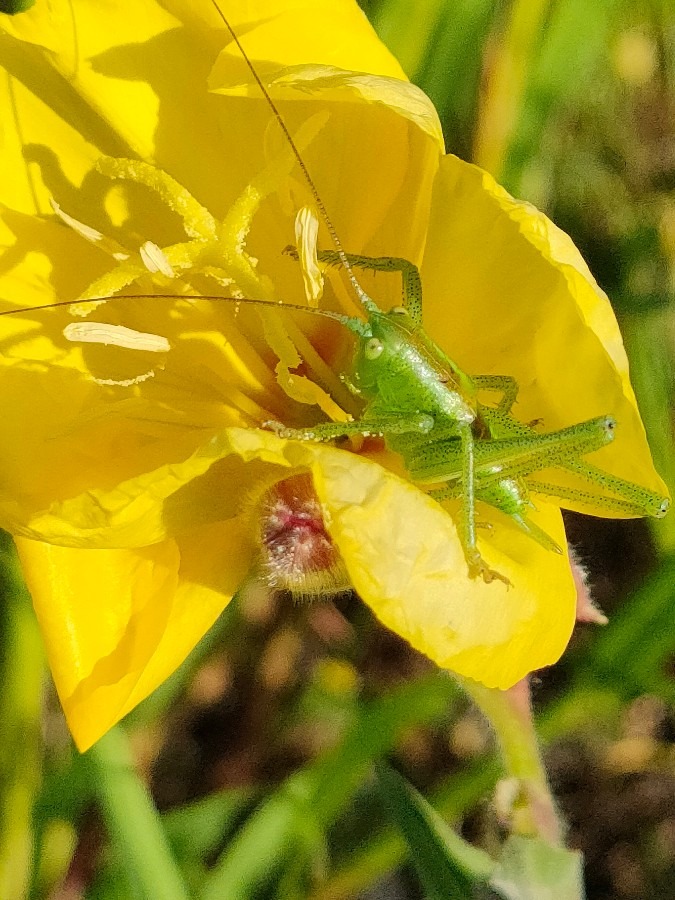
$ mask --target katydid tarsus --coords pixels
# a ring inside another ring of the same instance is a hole
[[[350,422],[321,422],[301,430],[276,422],[260,423],[288,439],[327,441],[354,435],[382,435],[389,449],[399,454],[411,479],[439,502],[458,501],[458,532],[471,576],[491,580],[509,581],[483,561],[477,545],[477,503],[488,504],[510,517],[525,533],[554,553],[562,549],[532,521],[530,492],[570,500],[592,500],[598,506],[625,516],[665,515],[668,499],[595,467],[585,457],[613,440],[615,421],[606,415],[548,433],[521,422],[512,413],[519,387],[510,375],[469,376],[425,333],[422,323],[422,283],[416,266],[404,259],[389,257],[374,258],[346,252],[297,145],[271,95],[216,0],[211,0],[254,78],[295,159],[334,247],[317,253],[320,261],[327,266],[341,267],[362,313],[359,317],[290,304],[274,305],[270,315],[292,310],[336,320],[354,335],[356,344],[351,370],[343,378],[363,404],[360,414]],[[385,313],[366,292],[354,273],[359,269],[399,273],[402,281],[403,305]],[[129,346],[124,340],[152,352],[152,334],[113,332],[110,325],[97,332],[92,327],[80,339]],[[588,484],[588,490],[567,489],[537,478],[545,469],[572,472]],[[179,299],[256,304],[269,307],[269,301],[182,293]],[[115,298],[121,301],[161,295],[129,294]],[[486,394],[496,397],[494,404],[481,401]],[[70,300],[48,306],[71,305]],[[22,312],[15,309],[0,315]]]

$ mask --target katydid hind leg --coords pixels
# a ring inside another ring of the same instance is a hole
[[[494,440],[484,439],[475,441],[475,465],[476,479],[486,485],[504,478],[524,476],[541,469],[555,467],[572,458],[579,457],[598,449],[613,440],[614,423],[608,416],[600,418],[546,434],[530,432],[526,436]],[[429,483],[453,480],[460,475],[462,462],[456,440],[434,441],[430,440],[423,449],[405,461],[413,480],[423,483]]]
[[[375,417],[364,417],[354,421],[344,422],[326,422],[304,428],[286,427],[282,423],[271,421],[265,422],[263,426],[273,431],[281,437],[293,440],[326,441],[355,435],[370,436],[386,436],[398,434],[427,434],[433,426],[433,420],[430,416],[420,413],[404,413],[400,415],[393,413],[389,416]]]
[[[489,567],[478,550],[476,534],[476,512],[474,439],[469,425],[461,429],[460,436],[463,464],[459,534],[469,568],[470,576],[475,577],[481,576],[486,583],[490,583],[495,580],[500,580],[508,586],[512,585],[509,579],[497,571]]]
[[[604,490],[615,494],[620,499],[640,510],[638,515],[642,516],[647,515],[657,518],[662,518],[667,512],[670,506],[669,498],[609,473],[585,461],[577,460],[568,460],[563,467],[574,472],[586,480],[597,485]]]
[[[657,518],[662,518],[671,506],[668,498],[612,475],[599,468],[583,462],[571,461],[561,464],[561,468],[580,476],[592,484],[600,487],[602,492],[587,490],[540,481],[536,479],[527,479],[528,486],[533,492],[563,500],[592,505],[618,516],[641,517],[647,515]],[[613,492],[615,496],[608,495],[607,491]]]

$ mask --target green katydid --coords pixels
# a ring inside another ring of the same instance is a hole
[[[311,440],[329,440],[353,434],[382,434],[388,447],[401,455],[413,482],[444,485],[431,493],[440,501],[454,497],[461,500],[459,532],[471,575],[480,575],[487,581],[503,577],[486,566],[477,548],[475,504],[478,499],[507,514],[536,541],[558,553],[561,549],[528,517],[530,489],[565,499],[589,499],[620,514],[663,516],[669,507],[668,499],[588,464],[583,457],[613,440],[615,423],[610,416],[599,417],[556,432],[540,433],[511,416],[519,385],[510,376],[468,376],[432,341],[422,328],[422,285],[418,269],[407,260],[389,257],[373,258],[346,253],[309,172],[285,122],[237,36],[216,2],[212,0],[267,102],[296,159],[336,249],[317,253],[320,261],[344,268],[364,314],[364,319],[330,314],[357,335],[358,343],[348,383],[365,403],[360,419],[349,423],[324,423],[305,429],[291,429],[277,423],[267,423],[284,437]],[[386,313],[365,292],[353,273],[355,268],[400,272],[403,285],[403,305]],[[532,474],[553,467],[571,470],[596,488],[587,492],[564,489],[531,479]],[[503,395],[495,407],[477,402],[478,390],[498,391]],[[327,312],[306,310],[321,315]]]

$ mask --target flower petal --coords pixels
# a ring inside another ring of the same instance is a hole
[[[264,77],[275,67],[307,64],[319,64],[392,77],[405,80],[405,75],[399,63],[380,40],[363,12],[353,0],[263,0],[254,4],[240,2],[228,3],[223,9],[252,60],[264,61],[258,72]],[[243,81],[249,81],[250,74],[236,46],[232,44],[224,50],[217,67],[225,66],[227,60],[239,70]]]
[[[227,523],[207,526],[179,539],[136,550],[77,550],[21,539],[16,540],[21,561],[45,640],[52,674],[70,727],[79,749],[84,751],[173,672],[223,610],[248,571],[253,551],[246,526],[237,519]]]
[[[313,64],[286,68],[267,80],[267,86],[292,135],[303,120],[314,111],[329,110],[331,119],[316,140],[303,153],[303,158],[347,252],[397,256],[419,261],[426,233],[432,181],[443,149],[443,139],[437,114],[430,100],[415,86],[399,79],[350,71],[331,66]],[[235,97],[243,93],[251,99],[260,98],[260,90],[250,76],[243,87],[235,80],[236,70],[216,65],[210,81],[214,93]],[[400,303],[400,285],[393,280],[393,302]],[[278,141],[285,140],[279,129],[274,129],[271,137]],[[269,119],[269,108],[262,100],[263,117]],[[300,180],[299,189],[307,193],[307,186]],[[229,47],[222,55],[232,53]]]
[[[340,550],[354,587],[382,622],[438,664],[492,687],[507,688],[534,669],[554,663],[565,649],[575,622],[576,592],[568,558],[542,548],[504,516],[490,509],[484,519],[491,530],[479,546],[488,564],[508,578],[513,587],[470,577],[454,520],[436,502],[404,480],[367,459],[322,445],[285,442],[263,432],[231,430],[232,442],[244,459],[258,457],[310,470],[323,508],[326,527]],[[561,515],[556,508],[544,503],[533,519],[562,546],[566,545]]]
[[[408,483],[379,467],[321,453],[314,468],[317,493],[326,506],[329,530],[340,550],[355,589],[385,625],[441,666],[495,688],[509,688],[527,673],[557,661],[567,645],[575,622],[575,591],[568,558],[542,548],[497,512],[480,510],[481,520],[494,531],[479,542],[482,555],[492,568],[509,579],[512,587],[496,581],[486,584],[479,578],[470,578],[455,522],[439,505]],[[535,521],[560,544],[565,547],[563,522],[556,508],[543,503]]]

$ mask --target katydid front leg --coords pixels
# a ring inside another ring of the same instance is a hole
[[[350,265],[357,268],[379,272],[400,272],[402,281],[402,308],[390,310],[389,315],[401,313],[410,320],[409,336],[426,348],[431,357],[441,362],[446,371],[444,379],[451,389],[456,388],[466,397],[473,397],[475,393],[474,380],[461,370],[457,364],[435,344],[422,328],[422,282],[418,268],[406,259],[398,257],[372,257],[354,254],[345,254],[346,258]],[[517,383],[508,376],[486,376],[490,383],[485,385],[487,389],[501,389],[514,400],[517,393]],[[343,262],[336,251],[318,251],[318,259],[330,265],[340,266]],[[298,258],[297,251],[290,246],[285,251],[294,258]]]
[[[502,397],[495,411],[501,414],[509,414],[517,398],[519,386],[515,378],[511,376],[495,375],[480,375],[471,377],[475,387],[479,390],[486,390],[502,392]]]
[[[357,254],[345,253],[346,258],[351,268],[360,268],[365,270],[383,272],[400,272],[402,281],[402,292],[403,306],[415,325],[422,325],[422,290],[421,279],[418,268],[406,259],[397,257],[371,257]],[[342,266],[342,260],[337,251],[318,251],[318,260],[330,266]],[[284,252],[297,260],[299,255],[294,247],[287,247]]]
[[[282,438],[294,440],[327,441],[353,435],[372,436],[382,436],[413,433],[424,435],[430,433],[435,423],[431,416],[421,413],[412,414],[405,413],[400,416],[363,418],[350,422],[336,422],[322,423],[304,428],[291,428],[274,421],[265,422],[262,426],[273,431]]]

